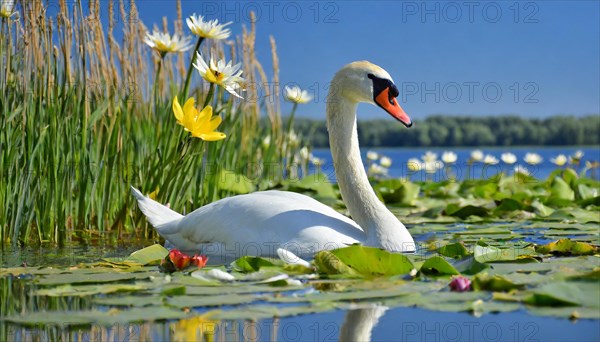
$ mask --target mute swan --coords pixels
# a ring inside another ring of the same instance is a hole
[[[181,251],[200,251],[213,259],[230,260],[244,255],[267,256],[277,256],[277,249],[283,249],[302,258],[312,258],[316,251],[334,249],[357,243],[382,248],[392,252],[412,252],[415,248],[413,238],[406,228],[386,207],[377,197],[370,184],[362,163],[357,136],[356,111],[358,103],[363,102],[377,105],[408,127],[413,124],[396,100],[399,92],[388,73],[383,69],[367,61],[358,61],[346,65],[335,74],[327,99],[327,124],[337,180],[344,201],[354,221],[310,197],[293,192],[275,191],[265,191],[225,198],[202,207],[184,216],[144,196],[132,186],[132,191],[138,202],[139,207],[159,234]]]

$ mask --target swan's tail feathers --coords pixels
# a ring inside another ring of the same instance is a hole
[[[180,219],[184,216],[159,203],[145,196],[138,190],[132,186],[131,190],[138,203],[139,208],[144,214],[147,218],[151,225],[158,229],[162,226]]]

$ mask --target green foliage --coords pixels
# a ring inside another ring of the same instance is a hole
[[[444,146],[448,147],[461,146],[511,146],[534,145],[600,145],[600,115],[592,115],[583,117],[563,116],[557,116],[544,119],[530,119],[506,115],[490,117],[446,116],[431,116],[423,120],[415,120],[412,128],[407,130],[401,125],[390,125],[389,121],[383,120],[358,121],[359,138],[363,146],[376,147],[415,147]],[[328,147],[327,133],[323,122],[314,120],[302,119],[295,122],[295,130],[301,132],[310,137],[311,145],[317,147]]]
[[[315,264],[319,272],[323,274],[330,274],[336,275],[340,274],[353,276],[358,275],[370,278],[398,275],[409,273],[414,267],[410,260],[405,256],[401,254],[393,253],[377,248],[354,245],[349,247],[328,251],[322,251],[317,253],[315,257]]]

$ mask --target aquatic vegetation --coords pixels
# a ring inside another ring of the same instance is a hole
[[[531,165],[535,165],[540,164],[543,160],[543,159],[539,154],[535,153],[526,153],[523,159],[527,164]]]
[[[234,41],[227,40],[231,30],[215,20],[189,16],[192,28],[185,26],[185,16],[174,18],[174,29],[168,33],[165,27],[149,26],[139,16],[135,2],[122,3],[110,1],[101,16],[95,0],[80,8],[53,4],[26,1],[20,2],[2,1],[2,10],[11,18],[3,21],[3,32],[11,32],[2,39],[0,85],[2,94],[0,122],[0,170],[3,176],[0,182],[0,197],[5,204],[0,209],[0,242],[14,246],[48,244],[59,245],[99,238],[155,238],[154,232],[141,217],[129,194],[129,185],[136,185],[182,213],[227,196],[275,186],[291,175],[289,165],[297,151],[305,145],[303,136],[287,137],[280,108],[281,89],[269,89],[270,102],[256,101],[263,89],[246,88],[243,101],[234,96],[225,96],[230,91],[238,93],[245,84],[280,84],[275,40],[270,40],[275,69],[267,73],[255,59],[256,27],[253,23]],[[183,125],[201,139],[189,139],[173,117],[174,97],[181,99],[195,98],[199,104],[197,119],[213,117],[208,125]],[[196,55],[215,56],[213,61],[200,61]],[[200,66],[206,79],[200,78],[192,64]],[[193,34],[199,39],[191,50],[189,38]],[[263,148],[263,139],[270,136],[269,147]],[[102,17],[108,20],[87,20]]]

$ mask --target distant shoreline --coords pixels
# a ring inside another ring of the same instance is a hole
[[[505,147],[528,146],[600,146],[600,114],[581,117],[569,116],[555,116],[541,119],[527,118],[512,115],[488,117],[448,116],[434,116],[421,120],[415,120],[413,126],[408,129],[391,119],[381,119],[358,121],[358,133],[361,146],[374,148],[379,147],[480,147],[484,146]],[[293,122],[295,132],[313,147],[328,147],[328,136],[325,120],[297,119]]]

